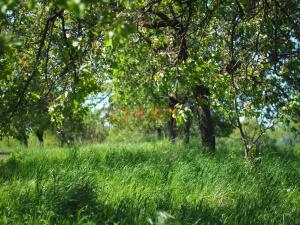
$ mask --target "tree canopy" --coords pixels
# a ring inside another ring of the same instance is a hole
[[[224,132],[234,126],[239,129],[246,157],[265,131],[281,120],[292,120],[299,121],[300,95],[299,51],[300,39],[300,2],[296,0],[279,1],[275,0],[261,0],[257,1],[241,0],[230,1],[226,0],[134,0],[94,1],[90,0],[50,1],[35,0],[21,1],[1,1],[0,25],[1,29],[0,44],[0,136],[26,137],[31,130],[44,129],[53,124],[59,129],[69,120],[75,121],[87,112],[85,102],[92,93],[109,93],[110,108],[139,108],[168,107],[170,112],[167,126],[171,140],[177,137],[176,124],[184,124],[189,131],[192,116],[198,123],[202,143],[213,151],[215,147],[215,138],[219,126],[224,127]],[[242,123],[247,120],[256,121],[255,133],[248,134]],[[153,126],[160,127],[166,122],[156,121]]]

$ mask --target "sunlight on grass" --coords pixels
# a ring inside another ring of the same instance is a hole
[[[0,224],[25,223],[32,224],[68,224],[72,223],[105,224],[265,224],[281,224],[284,216],[284,224],[298,224],[300,216],[300,163],[298,159],[289,157],[276,157],[271,154],[267,154],[259,160],[249,165],[242,159],[229,160],[237,153],[230,151],[220,151],[213,157],[202,150],[199,145],[192,144],[187,147],[179,143],[174,145],[164,142],[148,143],[127,143],[94,145],[73,149],[45,148],[17,149],[9,158],[0,160],[0,179],[2,183],[0,201]]]

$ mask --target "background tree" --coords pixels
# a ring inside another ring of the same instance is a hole
[[[59,129],[73,120],[79,123],[87,112],[83,105],[90,93],[110,91],[110,107],[171,107],[168,126],[170,139],[174,140],[177,136],[180,121],[186,120],[186,134],[189,134],[189,116],[185,116],[184,111],[192,113],[198,124],[202,143],[213,152],[215,147],[215,129],[217,122],[213,122],[214,115],[222,114],[222,121],[231,122],[239,129],[247,158],[262,134],[285,114],[297,113],[297,101],[299,91],[299,1],[291,0],[282,3],[275,0],[250,2],[242,0],[232,1],[199,1],[195,0],[173,1],[161,1],[151,0],[143,2],[135,1],[70,1],[33,1],[2,3],[0,50],[1,85],[0,96],[1,136],[12,135],[26,143],[29,131],[46,129],[49,120]],[[257,121],[257,135],[252,139],[243,128],[243,121],[253,120]],[[153,122],[158,129],[164,124]]]

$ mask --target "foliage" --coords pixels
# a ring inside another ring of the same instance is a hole
[[[229,122],[233,126],[240,127],[241,138],[248,153],[256,144],[258,139],[271,127],[286,114],[297,113],[297,103],[299,77],[295,63],[300,60],[298,56],[299,50],[299,13],[295,8],[300,4],[296,1],[288,1],[284,3],[260,1],[253,3],[246,1],[217,1],[213,2],[203,1],[147,1],[139,10],[127,11],[136,25],[137,31],[130,37],[129,42],[124,43],[113,52],[113,58],[111,78],[113,94],[112,102],[133,107],[150,105],[163,106],[171,104],[172,107],[179,103],[191,109],[211,105],[212,111],[221,113],[223,120]],[[248,136],[241,123],[241,118],[258,120],[256,129],[260,131],[254,138]],[[200,100],[195,100],[195,90],[200,86]],[[182,122],[183,116],[178,116],[177,120]]]
[[[83,117],[85,113],[84,104],[86,99],[90,94],[100,90],[102,83],[105,78],[99,75],[102,70],[99,63],[104,56],[102,49],[105,44],[105,30],[117,29],[124,36],[128,27],[122,28],[126,22],[119,23],[120,21],[111,17],[113,9],[109,7],[101,7],[95,8],[98,4],[87,1],[26,1],[22,4],[17,1],[10,1],[9,4],[2,3],[1,24],[2,28],[1,37],[1,81],[0,99],[1,107],[0,115],[1,117],[0,136],[8,135],[28,137],[29,133],[36,128],[43,129],[49,128],[49,124],[53,123],[59,127],[69,114],[76,114],[76,117]],[[16,39],[20,42],[16,45],[8,39]],[[100,20],[96,19],[100,13],[104,17]]]
[[[152,127],[168,127],[171,139],[176,139],[177,124],[185,124],[187,137],[191,126],[190,117],[197,118],[202,144],[214,149],[216,132],[221,124],[230,130],[233,125],[239,128],[246,155],[266,131],[280,120],[293,118],[298,121],[299,79],[299,0],[291,0],[280,2],[276,0],[268,1],[262,0],[253,2],[244,0],[230,1],[201,1],[197,0],[179,1],[130,1],[126,0],[118,1],[72,0],[67,1],[13,0],[0,2],[1,13],[0,60],[1,77],[0,82],[0,137],[13,136],[26,144],[29,134],[36,130],[45,130],[52,126],[59,130],[67,124],[76,121],[82,121],[87,112],[85,103],[91,93],[109,93],[110,106],[113,110],[124,107],[133,108],[172,107],[168,122],[154,121],[145,121],[140,125]],[[256,120],[258,133],[254,139],[248,136],[241,122],[242,118]]]

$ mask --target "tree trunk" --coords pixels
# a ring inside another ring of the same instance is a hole
[[[185,131],[184,129],[185,134],[184,143],[187,144],[189,143],[190,139],[190,130],[192,122],[192,120],[191,116],[188,116],[187,121],[185,123]]]
[[[198,115],[198,123],[200,132],[201,140],[203,145],[209,148],[210,151],[214,152],[215,150],[215,136],[214,131],[213,124],[209,108],[208,106],[200,106],[197,111]]]
[[[44,143],[44,139],[43,135],[44,137],[44,132],[41,130],[39,129],[35,131],[35,133],[39,141],[40,145],[43,145]]]
[[[251,148],[246,144],[244,147],[244,153],[245,159],[249,160],[250,158],[250,152]]]
[[[162,139],[162,129],[163,128],[159,127],[157,129],[157,139],[160,140]]]
[[[169,138],[172,143],[174,143],[177,135],[176,130],[176,120],[171,114],[168,125],[169,133]],[[174,109],[176,104],[178,103],[175,99],[171,98],[169,100],[169,105],[170,109]]]
[[[169,127],[169,137],[170,141],[174,143],[176,138],[176,129],[175,131],[176,127],[176,120],[171,116],[170,120],[169,121],[169,125],[168,123]]]
[[[200,132],[200,134],[202,145],[206,146],[211,152],[215,152],[215,136],[213,123],[210,111],[210,103],[208,98],[209,94],[209,89],[203,86],[199,85],[194,89],[194,93],[196,100],[197,105],[196,107],[196,111],[198,119],[198,123]]]

